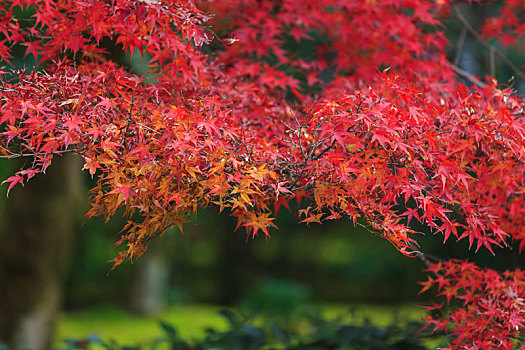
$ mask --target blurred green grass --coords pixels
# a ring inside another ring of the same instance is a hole
[[[206,329],[211,327],[222,330],[227,328],[227,323],[218,312],[222,307],[211,305],[187,305],[183,306],[173,306],[154,316],[148,317],[142,317],[112,306],[102,306],[82,311],[77,311],[65,313],[61,316],[55,338],[55,344],[60,345],[61,341],[67,338],[82,339],[95,335],[104,340],[114,340],[119,343],[133,345],[144,344],[163,335],[159,322],[163,321],[175,327],[185,340],[195,340],[203,337]]]
[[[421,320],[425,314],[423,309],[420,305],[413,303],[408,303],[396,305],[368,304],[333,304],[329,303],[320,305],[324,316],[330,319],[338,317],[342,317],[343,322],[349,318],[349,311],[355,312],[360,318],[367,318],[374,324],[378,326],[387,326],[398,320],[405,322],[412,321],[421,321]]]
[[[82,339],[95,335],[104,340],[114,340],[121,344],[134,345],[145,345],[164,334],[158,322],[163,321],[175,327],[183,339],[190,342],[194,342],[204,337],[207,328],[213,328],[220,331],[228,329],[228,323],[218,312],[225,307],[215,305],[197,304],[171,306],[153,317],[141,317],[112,306],[102,306],[82,311],[67,312],[61,316],[58,327],[55,344],[59,348],[65,338]],[[368,319],[379,326],[387,326],[397,319],[403,321],[420,320],[424,314],[423,309],[415,304],[387,305],[363,304],[315,304],[328,319],[339,317],[342,321],[349,316],[350,309],[359,316]]]

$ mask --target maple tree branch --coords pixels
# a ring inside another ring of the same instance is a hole
[[[302,146],[302,138],[301,136],[303,128],[305,127],[306,121],[310,113],[317,103],[317,100],[307,113],[303,119],[303,120],[300,124],[295,113],[293,113],[293,117],[296,122],[299,126],[299,130],[294,130],[298,137],[299,145],[300,150],[305,160],[308,161],[308,157],[305,152]]]
[[[461,57],[461,55],[465,41],[467,32],[467,29],[463,26],[461,26],[461,29],[460,36],[456,44],[456,54],[453,62],[454,62],[455,65],[458,65],[460,61]]]
[[[322,150],[321,150],[319,154],[313,156],[312,160],[317,160],[319,159],[335,145],[336,140],[334,139],[331,144],[327,146]]]
[[[496,69],[495,62],[495,52],[494,48],[491,48],[489,58],[490,72],[491,76],[495,76]]]
[[[46,153],[13,153],[9,155],[0,155],[0,159],[12,159],[26,157],[33,157],[46,155],[51,154],[62,154],[72,152],[79,153],[79,149],[69,149],[65,150],[57,151]]]
[[[432,269],[432,264],[431,260],[438,262],[442,261],[442,260],[432,255],[426,254],[416,249],[415,248],[413,252],[414,254],[413,255],[421,261],[428,270]],[[433,276],[439,277],[439,275],[436,271],[432,271]]]
[[[305,120],[303,120],[303,123],[299,123],[299,122],[294,112],[293,115],[294,120],[298,125],[298,129],[292,129],[298,138],[298,146],[305,160],[307,160],[307,158],[302,146],[301,137],[302,130],[303,126],[303,124]],[[292,142],[292,144],[296,147],[295,143]]]
[[[290,185],[290,189],[292,192],[298,188],[295,188],[295,187],[300,179],[304,177],[304,173],[307,171],[304,169],[302,169],[300,174],[295,178],[294,182]]]
[[[142,127],[146,129],[159,135],[162,135],[162,133],[147,126],[141,123],[136,121],[131,121],[141,127]]]
[[[430,269],[432,266],[432,264],[429,259],[425,254],[418,250],[414,250],[414,256],[420,260],[425,266],[426,268]]]
[[[336,141],[335,139],[330,143],[332,144],[327,145],[324,149],[320,151],[321,152],[310,159],[312,160],[318,160],[335,145]],[[383,99],[384,95],[384,93],[382,93],[377,100],[372,103],[368,108],[369,111],[371,109],[375,106],[381,102],[386,102],[396,97],[394,96],[385,99]],[[322,143],[326,140],[332,137],[328,136],[318,142],[318,144],[314,147],[310,153],[309,158],[310,158],[311,153]],[[351,130],[350,128],[345,131],[349,132],[358,132],[355,130]],[[360,106],[357,106],[358,110],[360,110]]]
[[[122,117],[124,117],[128,123],[132,123],[144,128],[158,135],[162,135],[162,133],[156,130],[133,119],[131,113],[132,115],[132,110],[134,102],[133,100],[131,103],[130,109],[128,113],[128,116],[125,116],[120,110],[118,111]]]
[[[454,64],[449,62],[450,67],[459,75],[466,79],[472,83],[482,88],[486,85],[474,75],[459,67]]]
[[[370,110],[378,104],[383,101],[387,101],[394,98],[394,97],[389,98],[385,100],[383,100],[384,93],[381,93],[381,94],[378,99],[371,104],[368,108],[368,110]]]
[[[474,38],[477,41],[491,53],[497,54],[520,78],[525,79],[525,74],[515,65],[512,62],[505,54],[500,51],[495,47],[482,38],[479,33],[478,33],[461,13],[459,9],[456,5],[452,5],[451,8],[454,15],[460,22],[462,25]]]
[[[133,119],[132,118],[133,109],[135,101],[134,94],[134,90],[132,90],[131,93],[131,98],[129,111],[128,113],[129,119]]]

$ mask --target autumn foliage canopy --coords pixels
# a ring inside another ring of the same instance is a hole
[[[5,181],[9,189],[43,172],[61,153],[74,152],[84,158],[84,169],[98,180],[92,192],[90,216],[112,216],[123,206],[129,219],[119,242],[126,247],[114,261],[115,265],[142,254],[151,239],[162,235],[169,227],[181,227],[202,207],[234,215],[250,237],[263,234],[269,238],[276,212],[292,200],[302,202],[297,214],[305,224],[335,219],[365,222],[404,254],[425,260],[430,274],[422,289],[437,289],[440,301],[429,307],[428,327],[453,334],[450,349],[510,349],[520,346],[525,324],[525,272],[519,271],[500,273],[463,261],[429,261],[417,246],[420,234],[413,229],[416,222],[447,240],[466,239],[474,250],[525,246],[525,130],[524,97],[490,77],[476,77],[458,67],[445,51],[452,45],[444,35],[444,21],[457,20],[492,56],[512,68],[518,79],[525,76],[504,54],[506,47],[525,50],[525,2],[509,0],[489,5],[498,10],[475,31],[462,14],[461,7],[479,5],[442,0],[226,0],[204,1],[130,0],[16,0],[3,3],[0,18],[1,87],[0,92],[0,152],[4,158],[25,157],[27,165]],[[136,76],[128,66],[115,63],[108,51],[113,46],[128,54],[139,53],[149,60],[147,75]],[[16,51],[36,59],[36,68],[15,69],[11,64]]]

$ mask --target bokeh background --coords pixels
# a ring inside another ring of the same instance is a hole
[[[299,204],[292,203],[290,212],[282,207],[275,222],[279,228],[271,231],[271,238],[248,239],[242,229],[235,231],[235,220],[226,214],[219,215],[212,209],[199,211],[191,223],[185,225],[183,234],[178,229],[167,233],[160,241],[154,242],[142,258],[127,263],[110,272],[109,260],[116,256],[118,248],[114,247],[123,224],[118,215],[108,222],[101,218],[87,220],[83,215],[88,209],[88,191],[96,180],[81,170],[81,160],[72,156],[63,156],[49,169],[48,173],[33,180],[23,188],[15,188],[7,199],[5,185],[0,191],[0,336],[18,325],[21,338],[31,335],[44,347],[61,346],[63,339],[70,337],[80,339],[96,335],[134,344],[160,335],[159,319],[177,326],[185,338],[201,337],[206,327],[224,327],[226,322],[216,312],[223,306],[234,307],[247,313],[270,315],[274,318],[285,317],[307,306],[317,305],[329,314],[337,314],[355,305],[380,323],[387,323],[397,308],[410,319],[419,319],[424,313],[417,305],[425,303],[432,295],[428,293],[418,296],[418,282],[425,279],[422,264],[416,259],[405,257],[385,240],[368,231],[365,222],[355,228],[349,221],[329,222],[322,225],[304,226],[294,215]],[[500,269],[522,266],[525,259],[517,251],[497,250],[495,257],[483,249],[476,253],[468,249],[468,242],[443,241],[443,237],[427,233],[421,240],[422,250],[438,257],[467,258],[484,266]],[[461,68],[480,77],[489,71],[488,54],[472,40],[467,40],[457,63]],[[138,55],[128,59],[115,44],[107,41],[106,46],[115,60],[139,74],[144,72],[146,60]],[[461,9],[475,27],[491,14],[490,9],[466,6]],[[0,178],[6,179],[27,160],[0,161]],[[458,23],[449,22],[446,26],[450,41],[450,57],[455,58],[454,43],[461,33]],[[514,73],[497,61],[497,77],[505,83]],[[22,58],[24,49],[13,63],[19,67],[33,67],[31,57]],[[512,47],[507,53],[514,62],[523,63],[525,57]],[[525,93],[525,84],[516,78],[510,83],[521,93]],[[294,50],[310,50],[316,44],[304,41]],[[58,325],[57,332],[52,331],[55,320]],[[29,12],[19,16],[31,16]]]

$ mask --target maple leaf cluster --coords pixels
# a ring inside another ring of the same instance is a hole
[[[444,302],[426,307],[436,316],[428,315],[427,324],[436,330],[443,329],[453,335],[450,347],[456,349],[507,349],[524,348],[522,330],[525,325],[525,301],[523,297],[525,290],[525,272],[519,270],[515,271],[507,271],[502,274],[490,269],[481,269],[472,263],[456,260],[451,260],[446,262],[434,264],[429,270],[432,275],[427,281],[422,283],[424,290],[436,285],[441,297],[445,299],[448,305],[456,303],[461,307],[448,311]]]
[[[521,49],[525,48],[525,21],[522,20],[525,13],[522,1],[518,0],[510,0],[503,3],[502,8],[499,15],[489,18],[480,30],[485,37],[498,40],[506,47],[513,45]]]
[[[500,91],[491,85],[473,95],[465,89],[456,89],[457,97],[442,96],[437,99],[385,77],[385,86],[379,92],[369,89],[342,96],[314,108],[312,116],[303,127],[307,130],[317,129],[307,141],[302,143],[296,136],[297,148],[307,148],[306,164],[307,173],[322,178],[323,182],[311,182],[315,205],[314,212],[320,213],[327,208],[333,213],[342,213],[354,219],[362,215],[388,239],[409,255],[415,242],[409,234],[408,225],[412,219],[424,223],[436,232],[443,232],[445,242],[452,233],[457,239],[467,238],[478,249],[483,246],[492,251],[494,245],[504,246],[510,236],[524,245],[522,238],[523,224],[522,199],[516,196],[524,179],[520,170],[523,148],[522,126],[516,123],[515,116],[522,116],[523,106],[506,91]],[[405,204],[406,211],[400,212],[399,201]],[[307,186],[309,178],[298,182]]]
[[[149,241],[172,227],[181,227],[201,208],[211,207],[232,214],[252,238],[261,233],[268,237],[277,211],[294,197],[310,199],[298,213],[306,224],[345,217],[356,223],[362,218],[405,255],[421,257],[413,225],[416,221],[445,238],[467,239],[472,247],[493,250],[494,246],[525,245],[524,98],[492,79],[480,80],[446,59],[447,42],[441,23],[452,15],[470,31],[474,31],[452,1],[374,0],[258,0],[173,1],[151,0],[19,0],[2,3],[0,14],[0,57],[6,65],[1,68],[0,152],[4,158],[27,157],[31,164],[6,180],[9,189],[45,172],[55,156],[72,151],[83,157],[85,170],[98,179],[92,191],[90,215],[112,216],[123,206],[129,219],[118,243],[127,246],[114,260],[114,267],[145,252]],[[452,263],[432,267],[448,284],[432,278],[425,287],[434,285],[467,302],[458,312],[489,298],[485,310],[490,322],[510,331],[481,347],[492,348],[511,343],[521,324],[518,319],[500,313],[514,300],[524,297],[523,287],[509,284],[510,274],[500,277],[502,286],[483,283],[486,273],[467,264],[473,280],[491,295],[463,298],[458,286],[468,282]],[[482,26],[482,34],[471,33],[512,68],[512,63],[484,39],[495,37],[503,43],[521,44],[525,30],[519,19],[525,8],[521,1],[508,1]],[[130,54],[137,51],[148,60],[148,78],[140,77],[111,61],[109,46],[115,46]],[[482,346],[476,342],[485,336],[472,316],[450,318],[457,330],[466,329],[473,335],[453,341],[451,348]],[[35,69],[15,69],[9,65],[17,50],[34,57],[38,65]],[[470,89],[457,82],[458,75],[475,83]],[[524,306],[516,302],[517,315]]]

